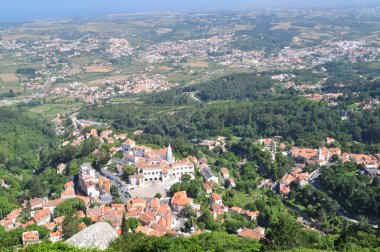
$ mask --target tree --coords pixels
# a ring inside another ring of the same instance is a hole
[[[186,218],[191,218],[196,216],[196,214],[192,206],[190,205],[186,205],[181,211],[181,216],[182,216]]]
[[[275,245],[277,249],[281,249],[292,248],[296,247],[302,244],[301,237],[301,225],[295,220],[290,216],[282,214],[277,219],[273,219],[268,230],[267,234],[267,238],[271,240]]]
[[[329,161],[333,163],[338,161],[339,160],[339,156],[335,154],[330,158],[330,160]]]
[[[67,215],[69,216],[65,216],[65,218],[62,224],[62,229],[64,237],[64,239],[68,239],[78,232],[77,225],[78,227],[78,219],[75,217],[71,215]]]
[[[181,178],[181,181],[184,182],[189,182],[191,179],[191,175],[187,174],[183,174]]]
[[[5,197],[0,197],[0,218],[3,219],[8,213],[12,211],[12,210],[17,208],[17,205],[11,202]]]
[[[162,194],[160,193],[156,193],[155,197],[158,199],[161,199],[162,198]]]
[[[133,166],[129,165],[125,165],[124,164],[123,169],[124,174],[129,175],[134,175],[136,172],[136,168]]]
[[[136,168],[130,165],[124,165],[123,168],[123,175],[122,173],[123,179],[128,180],[130,175],[134,175],[136,172]]]
[[[200,186],[198,184],[197,185],[195,181],[191,181],[190,184],[189,188],[185,191],[187,191],[187,195],[192,198],[197,198],[201,190]]]
[[[139,226],[139,222],[138,219],[134,218],[128,218],[127,220],[126,218],[126,223],[125,223],[127,230],[129,230],[133,231]]]
[[[120,196],[118,187],[114,185],[113,184],[110,188],[110,193],[113,198],[119,198]]]
[[[121,231],[123,235],[125,235],[129,232],[129,228],[126,221],[125,213],[123,212],[121,227]]]
[[[56,217],[64,215],[65,216],[71,216],[75,214],[76,212],[81,210],[85,212],[86,211],[86,207],[83,201],[79,199],[74,198],[72,199],[68,199],[59,204],[56,208],[54,212],[54,214]]]

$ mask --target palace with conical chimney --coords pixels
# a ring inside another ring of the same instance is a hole
[[[144,186],[146,181],[156,181],[169,182],[175,179],[179,179],[182,175],[187,174],[194,176],[194,165],[190,160],[186,159],[178,161],[175,160],[170,143],[167,147],[160,149],[153,149],[149,147],[141,145],[136,145],[135,141],[128,139],[121,145],[124,155],[123,160],[125,163],[136,167],[136,174],[129,176],[129,180],[132,185],[137,185]]]

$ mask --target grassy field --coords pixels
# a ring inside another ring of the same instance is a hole
[[[203,60],[192,60],[188,62],[189,66],[189,67],[194,68],[207,68],[208,66],[208,62]]]
[[[22,89],[18,81],[10,82],[3,82],[1,79],[0,81],[0,94],[8,93],[10,91],[8,90],[13,90],[14,92],[18,92],[22,91]]]
[[[73,64],[82,65],[88,64],[91,63],[91,59],[90,61],[89,57],[85,56],[83,56],[79,57],[71,58],[70,60]]]
[[[291,28],[292,28],[292,22],[280,22],[282,23],[277,23],[272,26],[271,29],[271,30],[275,30],[279,29],[283,30],[287,30]]]
[[[53,119],[56,114],[61,113],[71,113],[74,111],[79,109],[84,104],[80,102],[68,103],[64,103],[61,101],[63,103],[52,104],[45,104],[38,106],[30,108],[27,108],[27,113],[31,115],[32,116],[37,116],[40,118],[48,120]]]
[[[160,74],[167,73],[173,70],[171,67],[167,66],[159,66],[155,67],[153,70],[149,71],[153,74]]]
[[[234,190],[234,195],[232,200],[231,201],[233,205],[242,206],[244,206],[248,204],[249,203],[253,203],[262,196],[262,191],[260,190],[252,190],[249,195],[243,192],[235,191]]]
[[[88,73],[108,73],[113,71],[114,69],[113,67],[107,66],[98,66],[94,65],[92,66],[84,67],[84,70]]]

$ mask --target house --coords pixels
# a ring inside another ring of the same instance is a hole
[[[107,139],[110,134],[111,136],[113,131],[111,130],[103,130],[105,131],[101,132],[101,138]]]
[[[329,144],[335,142],[335,139],[331,137],[326,137],[326,143]]]
[[[253,230],[253,229],[246,228],[237,230],[238,234],[239,237],[255,239],[257,240],[264,239],[265,237],[265,229],[260,227],[258,227]]]
[[[222,198],[219,194],[213,193],[209,196],[209,200],[210,204],[223,204],[222,199]]]
[[[108,204],[112,202],[112,196],[108,193],[105,192],[100,195],[100,200],[102,204]]]
[[[171,200],[171,206],[174,212],[179,212],[187,205],[192,205],[193,203],[193,199],[188,197],[186,191],[181,191],[175,193]]]
[[[234,178],[228,178],[226,181],[226,185],[230,188],[235,188],[236,186],[236,184]]]
[[[90,134],[92,138],[96,138],[97,140],[98,136],[97,129],[91,129]]]
[[[282,183],[280,183],[279,188],[280,195],[281,193],[283,196],[287,196],[290,192],[290,188],[289,186]]]
[[[214,182],[218,183],[219,179],[218,178],[211,169],[211,168],[207,166],[208,167],[206,167],[202,169],[200,169],[200,172],[201,174],[204,178],[206,182],[214,181]]]
[[[308,184],[309,177],[309,173],[307,171],[306,173],[302,173],[298,174],[297,175],[296,183],[301,187],[303,187]]]
[[[369,175],[367,176],[373,177],[373,178],[378,176],[379,171],[377,167],[374,165],[365,165],[365,169],[364,167],[363,173]]]
[[[252,221],[253,220],[254,220],[260,215],[260,211],[256,210],[257,211],[247,211],[245,212],[245,216]]]
[[[98,186],[100,190],[103,190],[107,192],[110,192],[110,187],[111,189],[112,184],[108,178],[104,177],[100,177],[99,179],[98,177]]]
[[[146,200],[139,198],[130,198],[128,199],[127,200],[127,206],[126,204],[127,211],[141,210],[141,211],[145,209],[146,207]]]
[[[82,200],[85,204],[87,207],[90,203],[90,199],[88,197],[79,195],[76,195],[75,198]]]
[[[66,182],[64,186],[65,191],[66,190],[70,189],[74,189],[74,183],[71,179],[70,181]]]
[[[38,231],[30,231],[22,233],[22,242],[24,247],[26,247],[33,244],[39,243],[39,235]]]
[[[79,187],[83,193],[84,192],[88,197],[95,198],[99,197],[100,192],[97,190],[95,185],[98,181],[95,174],[95,170],[91,165],[90,163],[83,163],[80,168],[79,176],[78,181]]]
[[[228,207],[223,205],[224,204],[220,204],[214,203],[215,204],[211,204],[211,211],[212,209],[211,214],[212,214],[214,219],[217,219],[219,215],[223,215],[225,213],[229,211]]]
[[[58,225],[62,224],[65,218],[65,216],[62,216],[58,217],[53,220],[56,225]]]
[[[227,168],[222,168],[221,171],[221,173],[224,179],[228,179],[229,177],[229,172]]]
[[[242,208],[235,206],[231,207],[230,206],[230,211],[234,213],[240,214],[243,210]]]
[[[42,208],[43,204],[48,202],[48,198],[46,197],[42,198],[38,198],[30,199],[29,202],[30,206],[32,210],[38,208]]]
[[[281,182],[286,185],[290,185],[292,182],[296,181],[296,177],[291,174],[289,174],[285,175],[282,179]]]
[[[50,209],[41,209],[43,210],[38,210],[34,212],[31,213],[32,216],[31,216],[33,220],[34,220],[37,225],[41,226],[46,224],[50,222],[51,220],[51,213]]]
[[[123,140],[127,138],[128,136],[128,134],[126,133],[122,134],[117,134],[114,136],[116,140]]]
[[[8,213],[6,219],[10,220],[14,223],[16,222],[16,218],[22,213],[22,208],[20,208],[12,210],[9,214]]]
[[[43,226],[50,230],[52,230],[56,227],[56,223],[54,222],[50,222],[46,224]]]
[[[58,241],[62,240],[63,236],[63,233],[61,231],[57,230],[58,231],[52,232],[49,234],[49,240],[53,243],[57,242]]]
[[[148,225],[154,222],[155,218],[155,215],[151,213],[144,213],[139,219],[140,222],[143,226]]]
[[[70,188],[66,190],[61,193],[61,198],[64,199],[70,199],[75,198],[75,192],[73,188]]]
[[[78,210],[75,214],[76,217],[78,218],[82,218],[86,217],[85,213],[81,210],[79,212]]]
[[[124,204],[111,204],[111,207],[113,210],[124,211]]]
[[[50,213],[54,213],[55,208],[61,203],[65,201],[65,199],[61,198],[57,198],[59,199],[52,200],[42,205],[43,209],[48,209],[52,212]]]
[[[211,194],[213,190],[210,184],[206,183],[204,183],[203,186],[204,189],[207,194]]]
[[[61,163],[57,165],[57,174],[63,174],[65,172],[66,164],[62,163]]]
[[[318,158],[318,151],[315,149],[305,148],[301,148],[295,147],[290,150],[290,152],[291,156],[295,158],[297,162],[307,163],[311,160],[317,160]]]

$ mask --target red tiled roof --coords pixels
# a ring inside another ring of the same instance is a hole
[[[24,232],[22,235],[22,240],[25,241],[37,241],[39,240],[39,236],[37,231],[27,231],[29,232]]]
[[[256,231],[251,229],[246,228],[244,229],[240,232],[238,234],[239,236],[247,238],[255,239],[259,240],[260,239],[265,238],[265,235],[262,234],[257,232]]]
[[[33,217],[33,219],[37,222],[41,220],[41,219],[50,218],[51,214],[50,209],[44,209],[36,211]]]
[[[186,191],[182,191],[175,193],[171,200],[171,204],[174,205],[185,206],[192,203],[192,199],[187,197]]]

